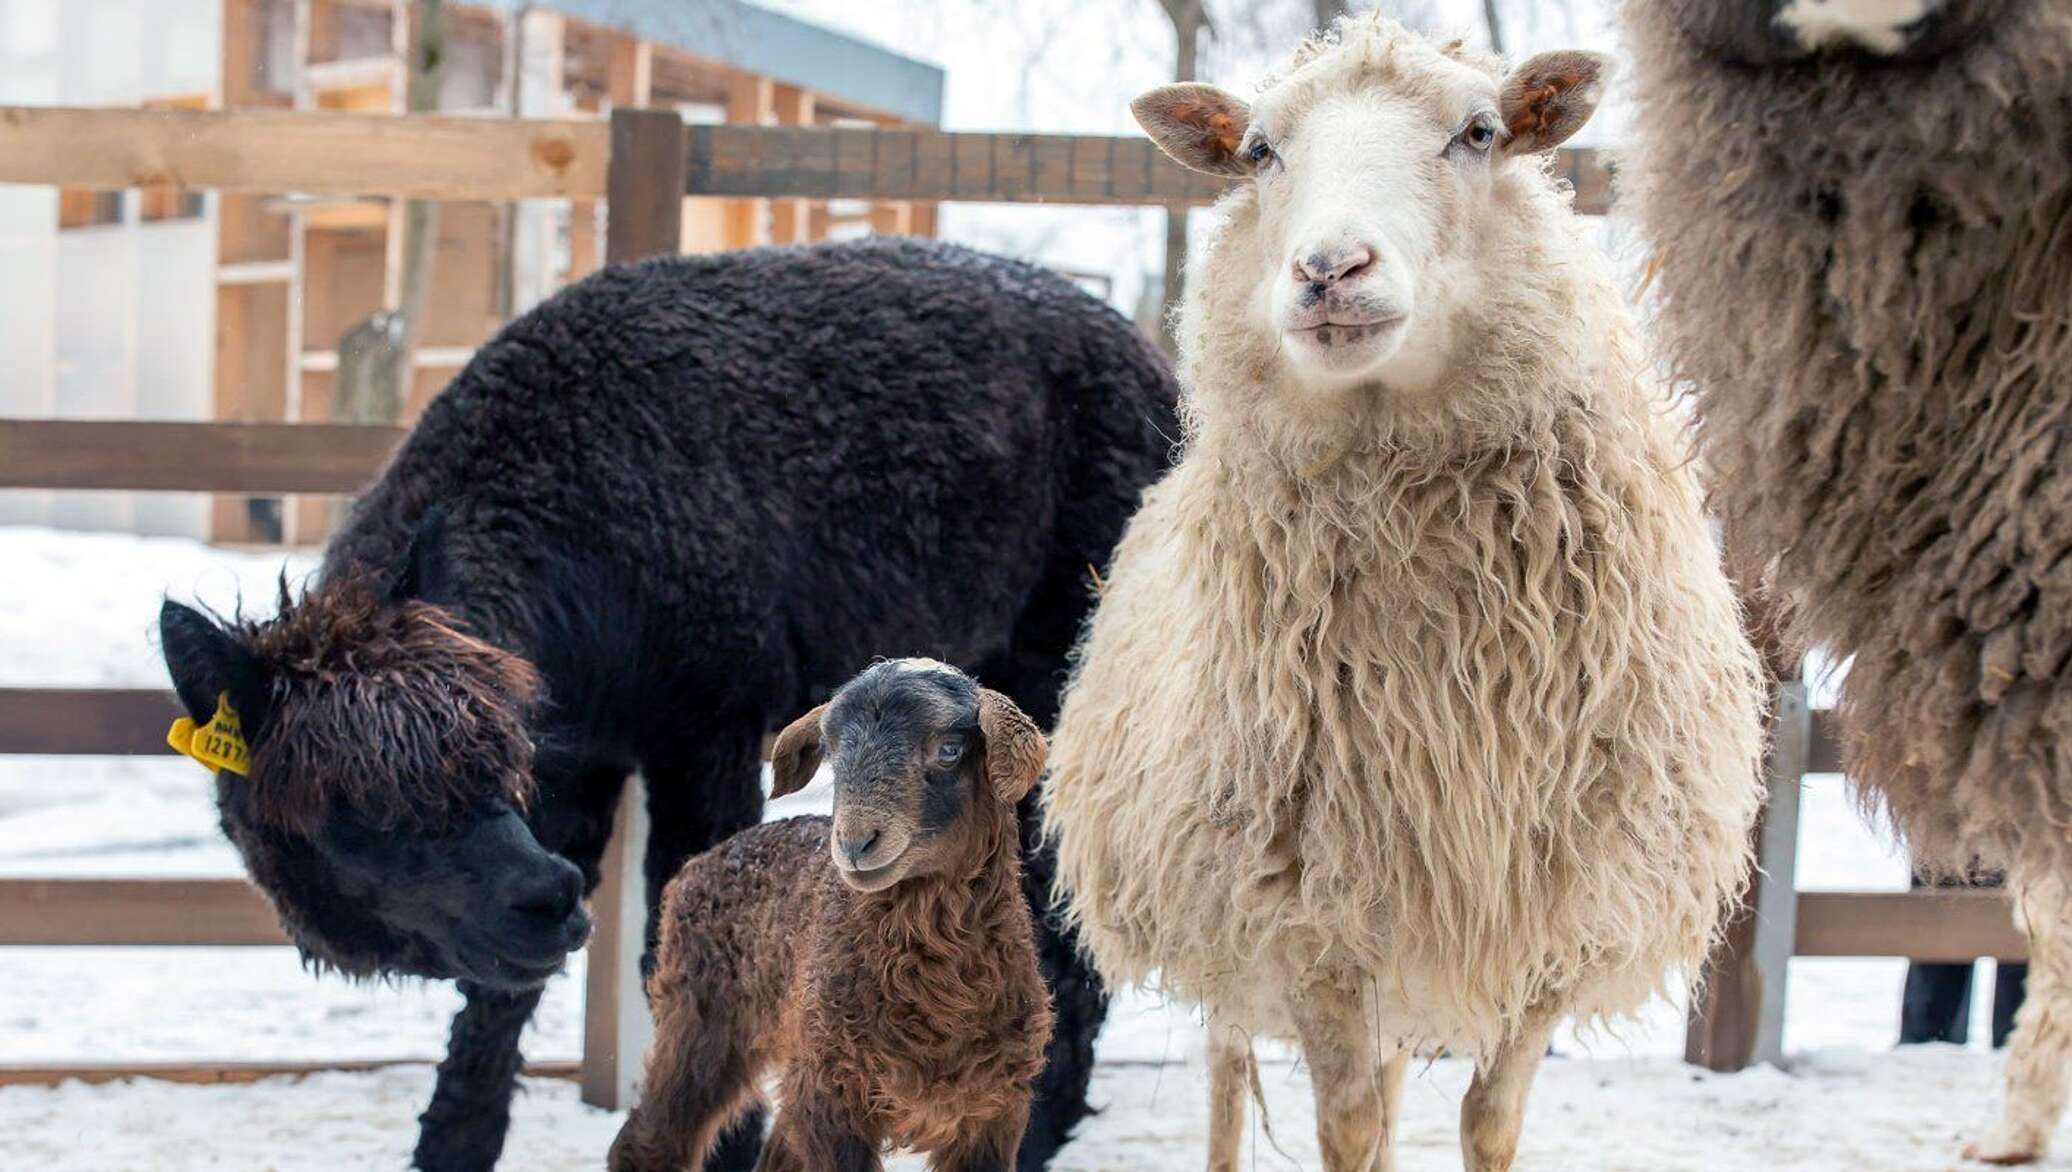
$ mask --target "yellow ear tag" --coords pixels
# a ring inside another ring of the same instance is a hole
[[[168,746],[213,770],[226,770],[242,775],[247,775],[249,748],[242,734],[239,716],[231,705],[226,691],[219,694],[217,709],[208,723],[197,726],[191,718],[181,717],[174,721],[167,735]]]

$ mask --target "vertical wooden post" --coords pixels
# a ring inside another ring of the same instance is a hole
[[[1686,1061],[1725,1073],[1781,1059],[1789,962],[1794,950],[1797,902],[1795,865],[1800,787],[1810,749],[1811,717],[1802,670],[1775,642],[1775,630],[1759,613],[1750,627],[1776,680],[1771,741],[1765,760],[1766,802],[1754,831],[1757,871],[1740,906],[1733,911],[1723,942],[1708,961],[1705,983],[1692,1003],[1687,1024]]]
[[[687,187],[688,145],[686,129],[679,115],[669,110],[613,109],[610,120],[610,159],[607,178],[607,263],[623,263],[658,254],[672,254],[680,250],[682,209]]]
[[[611,1110],[630,1106],[652,1029],[639,970],[647,917],[644,859],[649,830],[644,782],[635,776],[621,796],[599,886],[591,903],[595,929],[589,946],[585,998],[585,1030],[581,1085],[583,1102]],[[687,141],[683,123],[675,112],[625,108],[611,112],[611,154],[607,182],[607,260],[620,263],[678,251],[687,177]]]
[[[771,201],[770,238],[774,244],[801,243],[814,239],[810,221],[812,201],[796,198],[780,198]],[[773,89],[772,102],[775,119],[779,125],[813,126],[816,119],[816,104],[814,94],[797,86],[778,84]]]
[[[644,942],[646,916],[644,861],[649,826],[644,782],[637,774],[628,780],[618,805],[609,846],[603,860],[601,882],[592,899],[593,935],[589,944],[584,1001],[584,1037],[581,1076],[581,1100],[587,1104],[613,1110],[629,1108],[635,1099],[642,1058],[652,1037],[652,1022],[645,999],[639,962]]]
[[[729,76],[726,120],[730,123],[768,125],[775,117],[775,84],[768,78],[745,74]],[[726,248],[746,248],[767,242],[769,234],[766,218],[767,201],[752,199],[725,200],[722,215],[722,241]]]

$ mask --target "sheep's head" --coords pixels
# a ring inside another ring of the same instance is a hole
[[[1863,63],[1930,61],[1962,48],[2016,8],[2036,0],[1666,0],[1675,21],[1692,44],[1723,59],[1747,65],[1776,66],[1792,64],[1817,54],[1846,54]]]
[[[437,532],[421,533],[407,566],[389,582],[335,581],[299,601],[283,595],[280,615],[264,623],[224,623],[175,602],[165,602],[160,619],[163,653],[184,708],[202,723],[227,699],[250,747],[245,773],[219,769],[215,781],[222,825],[307,959],[356,976],[457,977],[508,989],[537,983],[555,971],[588,932],[578,868],[540,846],[522,815],[531,789],[532,745],[524,718],[537,684],[527,662],[475,638],[421,593],[435,571]]]
[[[826,756],[834,775],[834,815],[829,847],[837,873],[852,889],[879,892],[909,877],[956,872],[976,860],[977,851],[1032,786],[1043,766],[1047,746],[1040,731],[1006,696],[981,687],[957,669],[930,659],[905,659],[876,664],[845,685],[827,702],[796,720],[779,735],[772,752],[775,797],[801,789]]]
[[[1150,91],[1132,105],[1138,120],[1167,154],[1193,169],[1247,181],[1223,202],[1224,223],[1192,285],[1206,282],[1213,330],[1230,330],[1234,313],[1284,374],[1305,385],[1332,390],[1377,383],[1393,391],[1416,393],[1438,380],[1462,338],[1461,310],[1477,301],[1490,260],[1483,238],[1506,227],[1505,184],[1545,183],[1538,156],[1567,139],[1588,119],[1598,101],[1604,59],[1586,52],[1542,53],[1507,76],[1455,44],[1438,45],[1383,17],[1343,19],[1329,36],[1306,44],[1286,71],[1250,103],[1208,85],[1179,84]]]

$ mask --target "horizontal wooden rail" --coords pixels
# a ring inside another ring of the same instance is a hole
[[[372,480],[406,432],[398,427],[318,423],[231,423],[0,419],[0,488],[150,490],[261,493],[352,493]]]
[[[165,739],[171,720],[184,713],[173,693],[160,689],[32,689],[0,688],[0,754],[99,755],[140,755],[172,752]]]
[[[0,1086],[52,1086],[74,1081],[95,1085],[138,1078],[201,1085],[248,1084],[275,1077],[300,1078],[313,1074],[339,1072],[368,1072],[407,1066],[432,1066],[437,1058],[398,1058],[295,1062],[186,1062],[0,1065]],[[580,1074],[580,1063],[572,1060],[527,1061],[522,1070],[527,1077],[572,1080]]]
[[[2027,957],[2027,942],[2014,925],[2010,903],[2002,891],[1986,889],[1923,889],[1900,892],[1805,892],[1798,895],[1794,955],[1816,957],[1903,957],[1923,961],[1970,961],[1983,956],[2015,961]]]
[[[406,118],[355,114],[265,110],[210,111],[157,109],[0,106],[0,182],[105,188],[165,185],[236,192],[392,195],[451,200],[504,200],[526,198],[597,198],[603,195],[608,157],[607,128],[603,121],[555,121],[415,115]]]
[[[1097,204],[1185,204],[1212,202],[1228,185],[1224,180],[1188,170],[1169,160],[1144,137],[949,132],[899,129],[704,125],[689,127],[688,194],[704,196],[781,196]]]
[[[610,146],[607,122],[251,110],[224,111],[0,106],[0,182],[104,189],[163,185],[234,192],[395,195],[454,200],[537,198],[597,199],[606,196]],[[702,125],[688,127],[685,195],[1128,205],[1209,203],[1227,182],[1187,170],[1165,158],[1145,137],[1007,133],[949,133],[926,129]],[[1575,186],[1577,210],[1601,214],[1611,202],[1611,172],[1607,157],[1592,149],[1559,151],[1553,168]]]
[[[288,944],[272,907],[258,891],[243,879],[35,879],[0,879],[0,946],[272,946]]]
[[[701,125],[689,127],[688,195],[741,197],[789,196],[938,201],[1027,202],[1104,205],[1208,203],[1228,188],[1228,181],[1188,170],[1167,158],[1145,137],[1006,133],[950,133],[925,129]],[[1578,210],[1602,214],[1610,200],[1610,174],[1603,157],[1593,150],[1562,150],[1555,166],[1576,188]]]

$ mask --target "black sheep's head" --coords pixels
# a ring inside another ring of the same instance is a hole
[[[160,619],[163,652],[182,705],[199,725],[212,719],[222,699],[234,707],[250,750],[246,774],[219,768],[215,779],[222,826],[307,960],[351,975],[456,978],[512,990],[543,982],[588,935],[578,868],[540,846],[523,817],[531,793],[532,746],[525,718],[538,686],[530,664],[477,638],[418,592],[434,571],[436,534],[420,533],[407,565],[390,584],[331,580],[298,600],[282,591],[280,615],[263,623],[223,622],[175,602],[165,602]]]
[[[825,756],[832,762],[835,804],[828,848],[838,877],[850,888],[864,893],[886,890],[906,879],[929,875],[966,876],[985,864],[984,850],[1042,771],[1047,747],[1042,733],[1006,696],[981,686],[954,667],[927,658],[878,662],[844,685],[827,703],[796,719],[772,745],[773,798],[803,788]]]
[[[1757,67],[1789,66],[1811,58],[1841,56],[1863,64],[1932,62],[1977,40],[1990,26],[2023,5],[2038,0],[1658,0],[1670,7],[1686,37],[1700,50],[1730,62]]]

